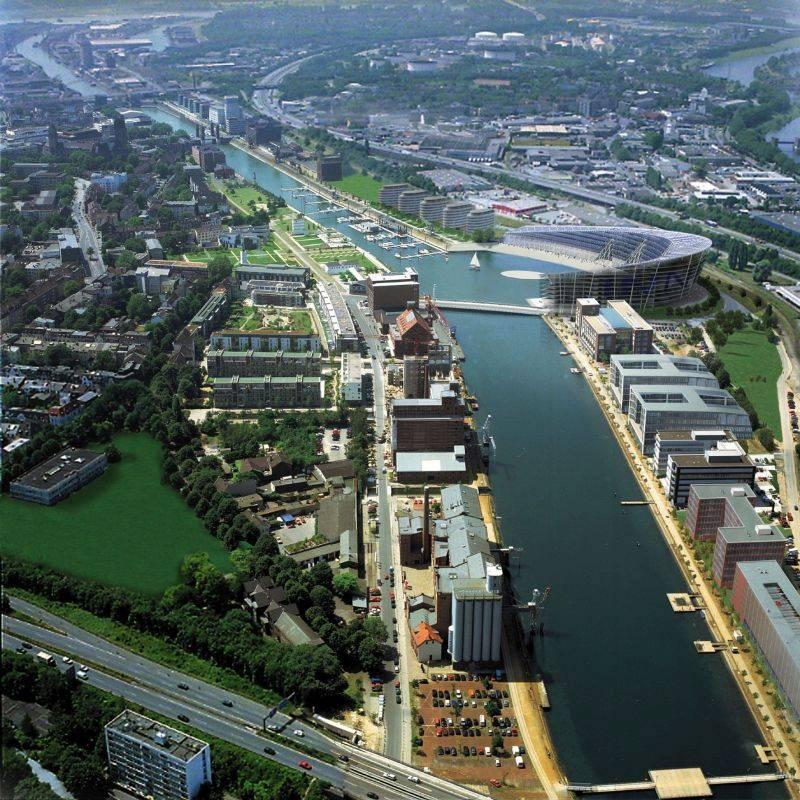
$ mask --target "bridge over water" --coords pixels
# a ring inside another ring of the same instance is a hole
[[[444,300],[437,298],[434,303],[440,308],[447,310],[460,310],[519,315],[540,316],[548,312],[544,307],[514,305],[455,300]]]

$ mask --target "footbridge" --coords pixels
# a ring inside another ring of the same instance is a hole
[[[479,302],[455,300],[443,300],[437,298],[434,302],[439,308],[449,310],[459,310],[506,314],[536,316],[540,316],[546,313],[546,309],[542,307],[525,306],[510,304],[485,303]]]
[[[566,784],[565,789],[579,795],[655,791],[657,798],[689,798],[710,797],[714,794],[711,787],[783,781],[787,778],[782,772],[754,774],[749,773],[741,775],[706,777],[700,768],[686,768],[688,769],[654,770],[649,772],[649,780],[623,783],[595,784],[582,783]]]

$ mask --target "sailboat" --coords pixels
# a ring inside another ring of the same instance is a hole
[[[480,264],[477,253],[475,251],[469,265],[470,269],[475,271],[480,270]]]

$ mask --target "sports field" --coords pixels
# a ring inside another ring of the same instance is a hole
[[[121,461],[110,466],[104,475],[57,505],[48,507],[3,496],[0,500],[0,516],[3,521],[0,552],[45,565],[63,572],[116,586],[157,594],[178,581],[178,570],[186,554],[203,551],[208,553],[213,563],[222,569],[230,569],[228,554],[221,542],[209,534],[176,492],[160,482],[161,446],[147,434],[125,433],[115,437],[113,441],[122,454]]]
[[[748,329],[732,333],[719,353],[733,384],[742,387],[755,408],[761,422],[771,428],[777,438],[781,438],[781,429],[777,389],[777,381],[781,371],[780,359],[776,346],[768,341],[766,332]]]
[[[371,203],[377,203],[379,191],[383,184],[370,176],[357,173],[346,176],[340,181],[331,182],[330,185],[342,191],[350,194]]]

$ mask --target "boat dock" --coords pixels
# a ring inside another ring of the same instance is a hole
[[[699,654],[712,654],[727,649],[727,645],[725,643],[715,642],[707,640],[695,640],[693,643],[696,649]]]
[[[603,794],[654,790],[659,800],[673,800],[679,798],[692,798],[709,797],[713,795],[712,786],[720,786],[782,781],[786,779],[785,773],[771,773],[710,777],[706,777],[700,768],[685,768],[687,769],[653,770],[649,772],[649,780],[635,782],[604,784],[567,784],[566,789],[577,794]]]
[[[624,500],[620,501],[620,506],[635,506],[652,505],[655,501],[647,499],[643,499],[641,500]]]
[[[549,698],[544,681],[540,679],[534,682],[538,693],[540,707],[545,710],[550,710],[550,703]]]
[[[696,594],[682,593],[668,593],[667,597],[673,611],[677,613],[692,612],[698,611],[702,609],[700,602],[700,596]]]

